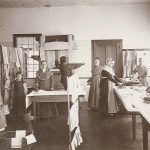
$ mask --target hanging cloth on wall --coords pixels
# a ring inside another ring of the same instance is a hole
[[[6,65],[8,65],[9,64],[8,57],[7,47],[6,47],[2,45],[1,44],[2,50],[3,60],[3,64]]]
[[[10,79],[8,77],[5,81],[4,89],[5,87],[4,92],[4,105],[9,105],[9,99],[10,85]]]
[[[7,125],[6,123],[6,119],[5,114],[3,102],[1,94],[1,91],[0,93],[0,131],[4,130]]]
[[[127,51],[123,51],[123,76],[124,78],[131,77],[133,72],[137,65],[137,54],[136,50],[131,50],[133,51],[125,50]]]
[[[16,67],[21,69],[22,71],[23,69],[23,52],[22,48],[15,48],[16,56],[17,60],[16,58]]]
[[[3,60],[4,70],[4,76],[6,79],[9,78],[9,67],[8,54],[7,47],[3,46],[4,45],[1,45],[2,49]]]

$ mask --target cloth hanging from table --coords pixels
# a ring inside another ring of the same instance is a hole
[[[75,150],[76,147],[80,145],[83,141],[83,139],[82,139],[80,130],[79,125],[75,132],[73,138],[71,142],[71,150]]]
[[[72,132],[74,128],[77,127],[78,127],[79,123],[79,110],[78,101],[76,101],[72,106],[70,110],[69,109],[70,113],[70,119],[69,117],[70,124],[70,128]]]
[[[71,76],[68,78],[68,90],[70,94],[71,92],[72,96],[72,100],[71,100],[73,103],[77,100],[81,90],[83,90],[83,88],[81,86],[79,78],[77,74],[75,74]]]

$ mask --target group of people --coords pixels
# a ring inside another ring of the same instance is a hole
[[[26,109],[26,104],[25,99],[26,101],[26,95],[28,91],[26,82],[24,81],[22,72],[18,71],[16,74],[16,77],[12,85],[13,86],[14,96],[12,104],[12,112],[17,116],[21,116],[23,119],[26,126],[26,129],[31,132],[33,132],[33,128],[29,111],[30,110]],[[47,66],[47,62],[44,60],[42,61],[41,62],[41,66],[39,70],[37,71],[36,76],[35,83],[35,87],[42,90],[50,91],[54,90],[54,86],[53,73]],[[84,65],[84,63],[69,63],[67,62],[67,58],[64,56],[63,55],[60,59],[61,64],[59,66],[61,77],[61,81],[60,81],[64,87],[65,90],[67,90],[67,77],[71,76],[73,74],[73,70],[81,66],[82,65]],[[44,111],[45,112],[42,112],[47,114],[46,110],[50,112],[51,110],[47,104],[46,105],[42,104],[45,106],[42,106]]]
[[[113,89],[115,85],[116,85],[120,86],[124,84],[124,81],[116,76],[113,69],[115,61],[111,58],[107,58],[106,61],[106,65],[102,67],[100,64],[100,60],[97,56],[94,61],[94,66],[92,70],[92,76],[88,82],[89,84],[90,82],[90,89],[89,93],[88,106],[89,108],[94,109],[99,108],[100,113],[102,116],[106,116],[108,114],[113,115],[118,112],[118,107],[114,91]],[[28,109],[26,109],[26,105],[25,102],[27,91],[28,93],[27,85],[23,78],[22,72],[17,72],[16,74],[16,78],[13,83],[14,95],[14,97],[12,105],[12,112],[16,115],[22,116],[23,119],[25,123],[27,130],[33,132],[33,129]],[[37,71],[36,76],[35,82],[36,88],[47,91],[54,90],[54,86],[53,73],[47,66],[47,62],[45,60],[41,61],[41,66],[39,70]],[[69,63],[68,64],[66,56],[62,56],[60,59],[60,63],[59,67],[60,71],[61,79],[60,81],[64,87],[65,90],[67,90],[67,77],[73,75],[73,70],[80,67],[81,66],[85,64],[83,63]],[[139,61],[139,65],[137,66],[133,72],[133,74],[138,73],[138,78],[141,84],[145,86],[148,86],[147,78],[148,72],[147,74],[148,70],[142,63],[142,59],[140,57]],[[46,110],[50,108],[45,109],[48,105],[43,109]]]
[[[90,86],[88,103],[88,107],[91,109],[99,109],[101,116],[111,115],[111,116],[118,112],[118,107],[116,99],[116,96],[114,92],[114,86],[116,85],[121,86],[126,82],[122,79],[118,78],[115,74],[113,69],[115,61],[111,58],[107,58],[106,61],[106,65],[102,67],[100,64],[100,60],[97,56],[94,61],[95,61],[94,66],[92,70],[92,77],[88,80],[88,84],[89,82],[91,86]],[[141,85],[148,87],[148,78],[147,80],[148,73],[148,69],[144,66],[142,62],[142,58],[139,59],[139,64],[135,69],[133,72],[133,76],[136,74],[134,73],[138,73],[138,78],[139,80]]]

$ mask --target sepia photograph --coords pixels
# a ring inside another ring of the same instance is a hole
[[[149,133],[150,129],[150,0],[0,0],[0,150],[150,150],[150,137]]]

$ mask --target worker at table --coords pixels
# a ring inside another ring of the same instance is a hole
[[[148,87],[149,87],[148,76],[148,69],[143,63],[143,59],[141,58],[139,58],[139,65],[134,69],[136,70],[134,70],[132,75],[134,76],[137,72],[138,76],[138,78],[141,84],[142,85]]]
[[[83,65],[85,64],[83,63],[67,63],[67,59],[66,56],[62,56],[61,58],[60,56],[60,63],[59,67],[61,76],[61,81],[60,81],[63,85],[65,90],[67,90],[67,75],[68,77],[72,75],[73,75],[73,70],[78,68]]]
[[[106,60],[106,64],[103,69],[101,73],[100,91],[100,96],[99,107],[100,115],[103,117],[107,115],[108,113],[111,117],[112,116],[116,113],[117,113],[118,109],[118,105],[117,104],[115,95],[114,90],[115,83],[117,85],[123,85],[122,81],[115,75],[113,68],[114,64],[114,60],[111,58],[107,58]]]
[[[100,86],[101,74],[101,73],[103,69],[103,68],[100,64],[100,59],[101,58],[97,57],[94,60],[94,66],[91,72],[92,72],[92,76],[87,82],[87,83],[91,83],[89,92],[88,103],[88,108],[92,109],[93,110],[97,109],[99,106],[100,89],[99,84]]]
[[[41,68],[37,71],[36,76],[35,85],[36,83],[36,88],[47,91],[54,90],[53,87],[54,83],[53,85],[54,81],[53,83],[53,72],[47,68],[47,63],[44,59],[42,62],[41,60]],[[51,111],[50,108],[51,108],[50,104],[46,105],[48,104],[41,104],[41,106],[40,104],[41,108],[40,112],[42,116],[46,116],[44,115],[48,113],[46,112],[50,112],[50,117],[52,117],[52,112],[49,111]]]

